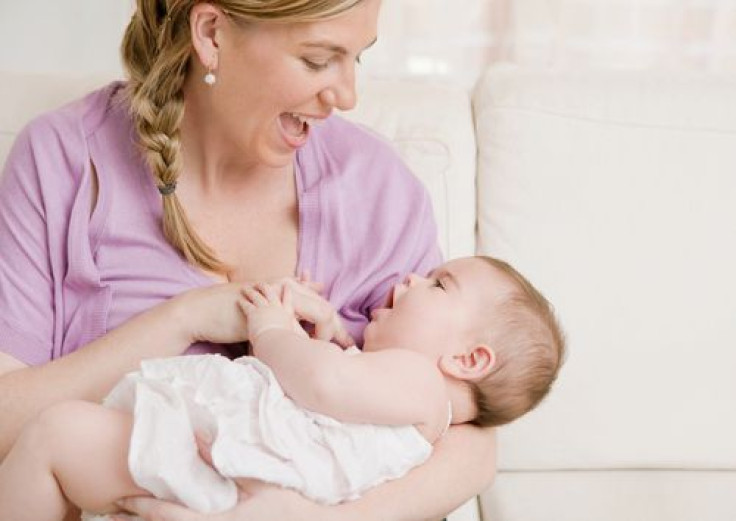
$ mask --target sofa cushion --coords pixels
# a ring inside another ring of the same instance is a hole
[[[569,337],[569,357],[552,395],[538,410],[499,432],[500,466],[505,469],[668,468],[736,469],[736,182],[736,78],[633,72],[588,72],[566,73],[502,67],[489,70],[474,94],[479,152],[479,250],[508,259],[530,278],[556,306]]]
[[[438,224],[440,243],[447,258],[472,255],[475,249],[476,202],[475,198],[476,148],[469,92],[460,87],[423,81],[370,79],[359,83],[357,108],[344,116],[364,124],[377,131],[392,142],[410,168],[424,183],[431,195]]]
[[[481,503],[482,519],[489,521],[683,521],[707,520],[712,521],[731,521],[736,518],[736,503],[733,499],[733,492],[736,488],[736,473],[712,471],[578,471],[516,472],[502,473],[498,476],[494,487],[483,496]]]

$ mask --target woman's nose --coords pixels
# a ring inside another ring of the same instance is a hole
[[[336,108],[343,111],[350,110],[356,106],[357,98],[355,87],[355,66],[352,64],[347,66],[340,72],[340,76],[332,83],[321,91],[320,96],[323,103],[331,108]]]

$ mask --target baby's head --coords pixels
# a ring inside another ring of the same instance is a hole
[[[527,279],[506,262],[490,257],[476,257],[492,269],[493,277],[499,281],[491,292],[487,307],[477,323],[478,345],[488,346],[492,351],[493,360],[487,373],[480,378],[466,381],[472,393],[477,414],[471,423],[481,426],[495,426],[509,423],[536,407],[548,393],[559,372],[565,353],[565,340],[550,303]]]
[[[374,310],[371,323],[365,330],[365,352],[391,348],[407,348],[424,354],[435,360],[451,386],[463,397],[462,402],[468,409],[458,418],[480,426],[500,425],[510,422],[535,407],[548,392],[559,370],[564,353],[564,339],[549,303],[528,281],[507,263],[493,258],[480,256],[457,259],[443,264],[426,277],[411,275],[403,282],[395,286],[386,307]]]

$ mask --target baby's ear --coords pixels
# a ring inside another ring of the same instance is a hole
[[[439,368],[444,374],[463,381],[471,381],[480,379],[488,375],[495,365],[496,359],[495,353],[492,348],[484,344],[478,344],[473,349],[468,352],[456,354],[446,354],[441,357],[439,361]]]

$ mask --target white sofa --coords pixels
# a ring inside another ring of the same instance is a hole
[[[480,252],[503,257],[517,266],[555,303],[569,339],[569,356],[555,389],[539,409],[499,432],[499,474],[493,488],[451,515],[452,521],[734,521],[736,513],[736,78],[681,74],[608,72],[557,73],[500,66],[488,71],[472,93],[443,85],[404,81],[365,81],[358,109],[347,116],[368,124],[391,139],[432,193],[444,251],[450,258]],[[88,78],[48,78],[0,74],[0,159],[4,158],[14,134],[32,115],[74,97],[100,81]]]

